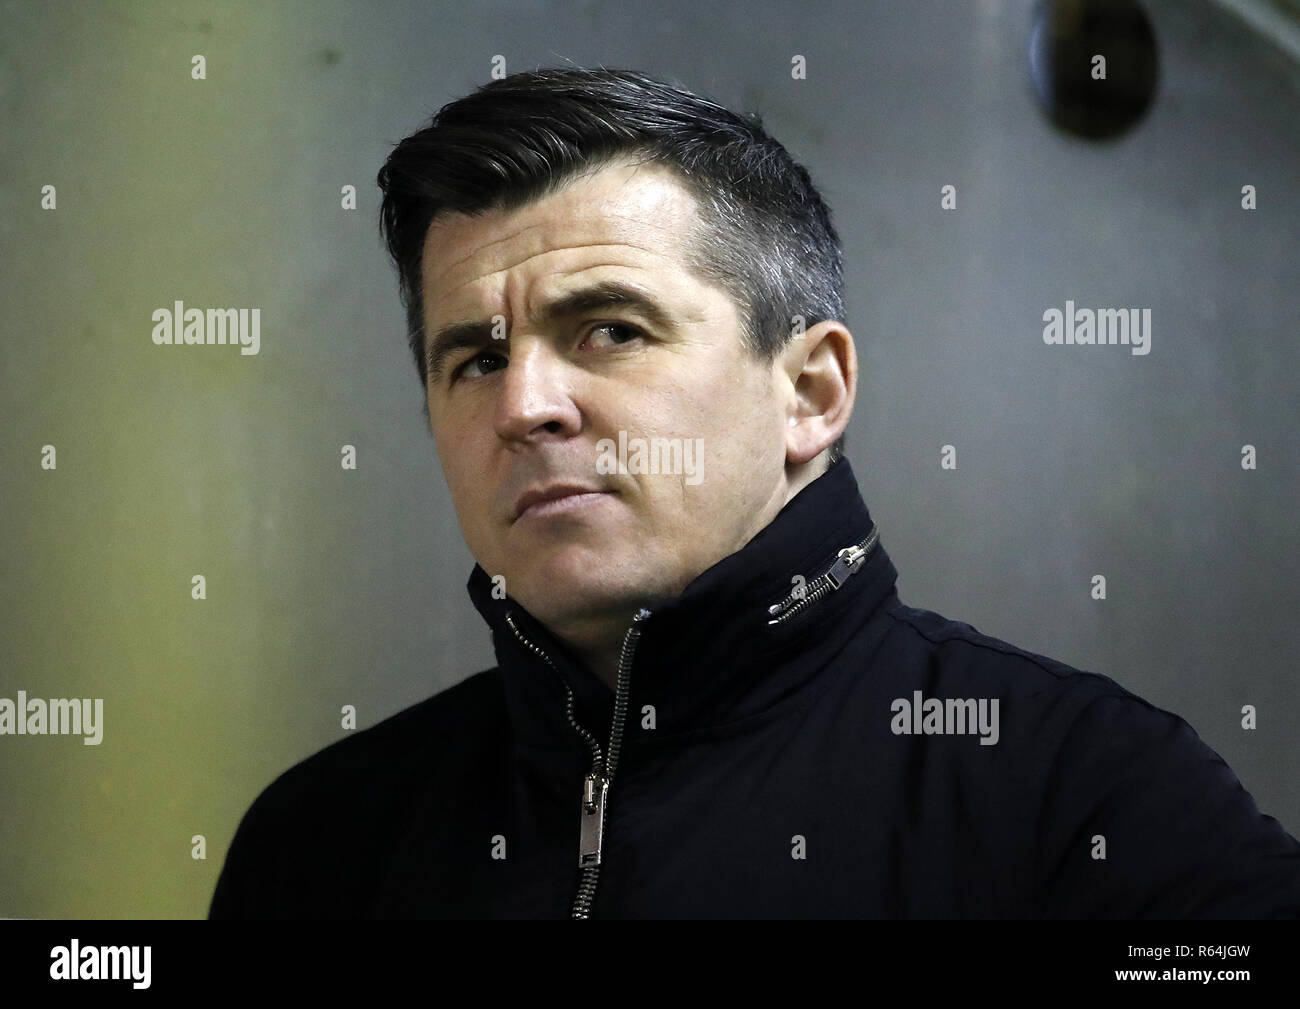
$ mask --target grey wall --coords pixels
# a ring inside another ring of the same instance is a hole
[[[1151,0],[1163,75],[1151,116],[1120,142],[1097,147],[1053,133],[1034,103],[1026,72],[1029,2],[974,3],[537,3],[5,5],[0,53],[0,394],[5,420],[0,465],[6,520],[0,527],[0,693],[104,698],[105,741],[0,736],[0,915],[93,917],[202,916],[239,815],[277,773],[340,736],[339,707],[356,704],[363,728],[494,662],[485,629],[463,590],[471,567],[424,422],[393,275],[378,245],[374,177],[389,148],[443,104],[487,80],[497,53],[511,71],[564,62],[637,68],[757,112],[824,188],[846,246],[848,315],[863,367],[847,450],[897,568],[903,599],[1118,682],[1186,718],[1233,767],[1264,810],[1300,833],[1297,527],[1300,360],[1294,316],[1300,284],[1300,69],[1284,50],[1212,3]],[[150,313],[175,301],[262,308],[261,353],[152,345]],[[1044,345],[1041,314],[1069,298],[1082,306],[1152,308],[1152,351]],[[358,446],[358,471],[339,469],[342,444]],[[359,210],[340,210],[339,188],[358,186]],[[208,57],[207,81],[190,80],[192,54]],[[957,186],[958,209],[940,210],[941,185]],[[1257,186],[1259,210],[1240,209],[1242,185]],[[40,469],[42,445],[57,445],[58,470]],[[192,574],[208,578],[208,599],[190,599]],[[44,184],[57,185],[57,210],[39,208]],[[1092,575],[1107,576],[1108,599],[1090,598]],[[1239,727],[1246,703],[1259,707],[1257,730]],[[1258,470],[1240,468],[1245,443],[1258,447]],[[957,470],[940,469],[942,445],[957,447]],[[807,57],[807,80],[791,80],[792,55]],[[193,835],[206,838],[206,860],[191,858]]]

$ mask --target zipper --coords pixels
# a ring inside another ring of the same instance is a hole
[[[830,592],[837,589],[852,575],[860,569],[877,543],[879,534],[874,522],[868,535],[858,543],[841,549],[829,569],[809,583],[796,587],[782,600],[768,607],[768,626],[777,626],[783,624]]]
[[[595,737],[577,722],[574,712],[574,695],[571,687],[549,655],[523,635],[507,611],[506,620],[519,641],[548,664],[558,677],[566,692],[566,715],[570,724],[592,751],[593,759],[591,770],[584,779],[580,805],[580,832],[578,865],[583,870],[571,915],[575,919],[588,919],[598,883],[609,794],[618,762],[628,701],[632,661],[641,632],[640,624],[650,616],[650,610],[640,607],[625,635],[621,650],[607,759]]]
[[[509,612],[504,617],[515,636],[526,648],[545,662],[558,678],[566,693],[566,717],[573,729],[587,744],[593,755],[591,769],[583,781],[580,808],[579,866],[582,872],[571,915],[575,919],[588,919],[598,884],[609,797],[620,752],[629,695],[631,669],[643,621],[651,615],[651,610],[642,607],[636,613],[622,643],[617,679],[608,754],[602,751],[599,741],[576,720],[574,691],[551,657],[522,633]],[[780,625],[835,590],[862,567],[878,540],[878,529],[873,523],[868,535],[859,543],[841,549],[829,568],[809,584],[796,588],[784,599],[768,607],[769,626]]]

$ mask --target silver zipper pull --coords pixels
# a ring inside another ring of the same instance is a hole
[[[600,865],[605,805],[609,786],[609,780],[593,773],[587,775],[584,784],[581,807],[579,867],[583,868]]]
[[[767,607],[767,614],[774,619],[767,620],[768,626],[778,626],[823,598],[831,591],[838,590],[846,580],[861,568],[878,541],[878,532],[874,523],[867,537],[859,544],[853,544],[838,551],[836,558],[829,569],[812,581],[793,590],[783,599]]]
[[[854,545],[840,550],[836,561],[826,575],[833,589],[838,589],[843,582],[860,568],[867,555],[867,551],[861,547]]]

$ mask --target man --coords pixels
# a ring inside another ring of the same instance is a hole
[[[380,174],[385,237],[400,274],[410,336],[442,467],[475,565],[468,592],[491,630],[499,664],[289,769],[260,795],[241,823],[213,898],[211,917],[1120,917],[1285,916],[1300,915],[1300,845],[1256,807],[1228,767],[1177,717],[1153,707],[1104,677],[1072,669],[899,602],[893,568],[841,449],[856,390],[857,360],[843,317],[840,243],[810,178],[757,123],[636,73],[566,69],[515,75],[478,89],[396,147]]]

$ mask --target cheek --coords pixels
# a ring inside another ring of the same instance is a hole
[[[751,373],[737,369],[727,376],[708,383],[699,404],[700,417],[706,418],[712,430],[702,434],[712,434],[720,441],[746,445],[766,443],[772,436],[775,414],[770,389]]]
[[[719,436],[725,434],[728,428],[749,417],[752,412],[754,395],[751,381],[727,368],[702,368],[702,374],[694,375],[676,387],[670,395],[670,424],[681,429],[683,434],[699,437]]]

